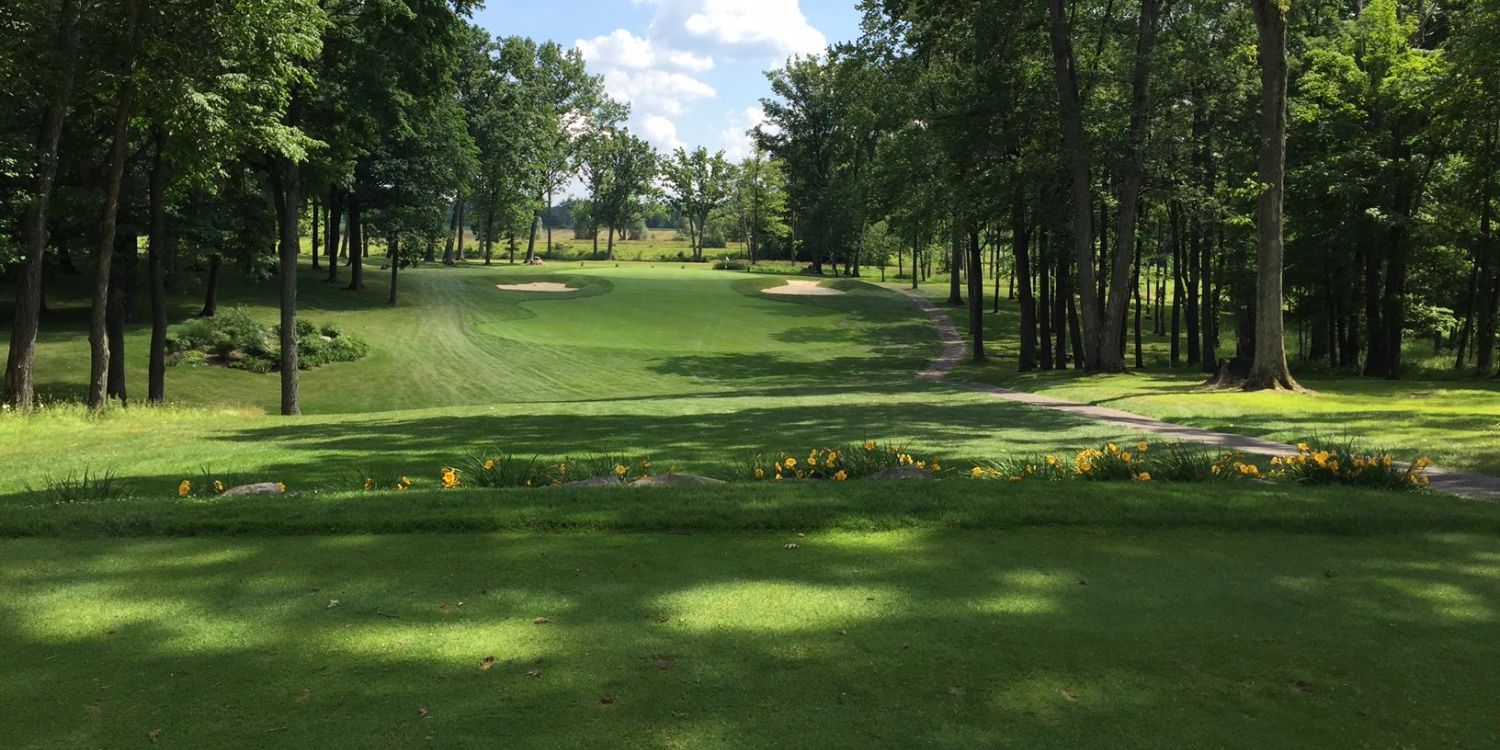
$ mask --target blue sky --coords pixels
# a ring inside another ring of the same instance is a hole
[[[474,20],[495,35],[521,35],[582,49],[592,73],[603,75],[609,94],[632,105],[630,128],[661,149],[704,146],[712,151],[724,149],[731,158],[743,158],[749,143],[742,133],[760,121],[759,99],[770,92],[763,71],[779,65],[791,54],[819,52],[827,44],[857,37],[860,17],[853,0],[555,0],[551,2],[491,0]]]

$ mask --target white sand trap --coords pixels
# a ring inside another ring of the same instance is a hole
[[[562,283],[554,282],[530,282],[532,283],[505,285],[497,285],[498,289],[509,291],[543,292],[546,293],[563,293],[572,292],[577,290]]]
[[[788,280],[786,285],[768,288],[761,291],[767,294],[798,296],[832,296],[845,295],[843,291],[822,286],[817,282],[805,280]]]

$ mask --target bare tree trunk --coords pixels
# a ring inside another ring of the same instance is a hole
[[[391,272],[388,304],[393,305],[397,305],[398,293],[398,273],[400,262],[399,237],[393,233],[388,241],[391,254]]]
[[[527,249],[526,260],[528,264],[536,258],[535,247],[540,219],[540,214],[534,212],[529,234]]]
[[[972,361],[976,363],[985,362],[987,358],[984,347],[984,311],[983,290],[985,279],[983,273],[978,271],[982,264],[982,252],[979,229],[976,224],[969,232],[969,259],[970,263],[967,276],[969,290],[969,324],[972,343]]]
[[[112,253],[117,256],[111,265],[108,302],[106,312],[106,335],[111,355],[106,376],[106,397],[118,400],[122,406],[128,404],[128,398],[125,367],[125,348],[124,327],[131,318],[134,305],[135,283],[138,257],[137,236],[132,233],[117,236]]]
[[[1283,207],[1287,125],[1286,116],[1288,71],[1287,52],[1287,11],[1280,0],[1253,0],[1258,32],[1262,95],[1261,136],[1258,179],[1262,187],[1258,200],[1257,284],[1255,350],[1250,374],[1244,385],[1245,390],[1276,389],[1301,390],[1290,374],[1286,359],[1283,308],[1283,262],[1284,258]]]
[[[1046,226],[1043,222],[1037,229],[1037,241],[1038,281],[1040,289],[1040,302],[1037,318],[1040,329],[1040,367],[1044,370],[1054,370],[1053,345],[1052,312],[1055,302],[1050,271],[1051,262],[1048,251]]]
[[[963,236],[958,229],[955,222],[950,238],[950,245],[951,253],[949,261],[950,265],[949,271],[950,293],[947,304],[957,306],[965,305],[961,292],[962,279],[960,269],[963,262]]]
[[[345,205],[345,193],[336,187],[330,188],[328,205],[325,211],[327,222],[326,234],[328,275],[325,279],[325,283],[337,283],[338,277],[338,250],[341,239],[341,230]]]
[[[141,0],[131,0],[128,12],[127,44],[115,115],[105,190],[105,198],[98,239],[95,267],[96,278],[91,310],[90,327],[91,358],[88,403],[91,412],[103,412],[107,406],[107,376],[110,354],[106,328],[106,320],[119,199],[129,146],[129,128],[135,93],[134,77],[139,39],[138,20]]]
[[[1036,301],[1033,297],[1030,258],[1030,229],[1027,222],[1024,205],[1018,193],[1012,204],[1012,248],[1014,259],[1014,277],[1019,285],[1020,327],[1020,348],[1018,368],[1022,373],[1037,369],[1037,320]],[[997,302],[999,293],[997,286],[996,292]]]
[[[209,318],[215,317],[217,313],[217,296],[219,288],[220,275],[222,264],[222,256],[216,252],[211,259],[205,285],[205,303],[198,317]]]
[[[348,198],[348,237],[351,249],[350,258],[351,278],[346,290],[360,291],[366,289],[363,280],[363,248],[365,244],[364,229],[362,222],[361,200],[358,192],[352,192]]]
[[[1068,159],[1071,188],[1072,236],[1077,275],[1078,305],[1069,297],[1069,308],[1081,307],[1083,320],[1088,329],[1083,339],[1084,357],[1077,363],[1086,369],[1093,369],[1099,358],[1101,313],[1094,270],[1092,203],[1089,150],[1084,126],[1075,59],[1069,31],[1065,0],[1049,0],[1050,38],[1056,80],[1059,91],[1061,121]]]
[[[29,204],[23,217],[21,231],[25,255],[18,276],[15,309],[5,375],[6,402],[12,409],[29,412],[35,405],[34,364],[36,339],[42,305],[42,279],[43,261],[48,239],[46,218],[56,179],[60,140],[74,84],[76,67],[77,27],[81,9],[81,0],[62,0],[58,24],[58,34],[52,50],[58,76],[49,93],[49,98],[41,116],[36,145],[37,168],[28,187]]]
[[[1500,310],[1500,257],[1500,244],[1495,240],[1494,215],[1497,186],[1496,172],[1500,167],[1500,155],[1497,151],[1497,142],[1500,138],[1500,125],[1492,123],[1486,139],[1487,177],[1481,194],[1482,200],[1477,272],[1481,293],[1478,299],[1475,347],[1475,365],[1481,371],[1488,371],[1493,367],[1496,342],[1497,310]]]
[[[1100,325],[1101,337],[1099,356],[1094,369],[1103,372],[1124,372],[1124,321],[1133,290],[1129,287],[1132,276],[1133,257],[1136,253],[1136,235],[1140,193],[1144,178],[1145,143],[1149,121],[1149,102],[1150,62],[1157,35],[1160,0],[1142,0],[1132,86],[1132,95],[1126,158],[1116,219],[1116,231],[1112,273],[1104,317]]]
[[[276,158],[273,168],[278,173],[274,193],[278,211],[279,226],[280,348],[281,414],[288,416],[300,414],[299,395],[299,356],[297,334],[297,269],[300,252],[300,237],[298,216],[300,205],[300,164],[290,157],[281,156]],[[304,96],[300,88],[293,91],[285,121],[289,127],[300,127]],[[336,268],[336,262],[330,262],[331,268]]]
[[[153,131],[154,147],[153,161],[149,179],[150,208],[149,215],[148,277],[151,314],[151,329],[148,372],[148,403],[157,404],[164,402],[164,386],[167,325],[167,309],[165,279],[166,234],[165,211],[168,166],[165,157],[167,134],[163,126],[158,125]]]
[[[465,262],[464,249],[465,218],[466,202],[466,198],[460,193],[457,209],[456,249],[455,262]]]
[[[454,236],[459,224],[462,208],[462,197],[461,195],[456,198],[453,208],[450,213],[450,226],[446,240],[442,263],[446,266],[452,266],[454,263],[454,257],[453,253],[454,245]]]
[[[315,200],[311,203],[312,213],[312,232],[310,245],[311,251],[311,267],[315,270],[321,270],[320,261],[320,207],[319,202]]]

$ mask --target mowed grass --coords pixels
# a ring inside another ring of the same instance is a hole
[[[1199,387],[1208,378],[1195,367],[1168,368],[1170,338],[1151,335],[1151,321],[1143,322],[1147,368],[1124,375],[1083,377],[1074,370],[1017,373],[1019,313],[1017,303],[1002,299],[1000,313],[992,314],[993,297],[986,297],[986,347],[993,360],[984,365],[963,364],[949,377],[1035,392],[1075,402],[1107,406],[1177,423],[1295,443],[1303,441],[1329,443],[1351,440],[1371,450],[1389,450],[1406,457],[1425,456],[1444,467],[1500,476],[1500,380],[1418,373],[1396,381],[1335,375],[1292,368],[1301,383],[1318,395],[1205,391]],[[922,284],[921,292],[940,303],[947,299],[947,283]],[[967,313],[961,308],[948,309],[967,340]],[[1431,345],[1411,342],[1412,361]],[[1133,364],[1133,333],[1127,352],[1127,364]]]
[[[1457,534],[1352,537],[1106,529],[1036,529],[1010,534],[933,530],[735,534],[540,535],[531,533],[174,540],[4,540],[0,573],[0,733],[7,748],[114,747],[162,747],[852,748],[1483,747],[1495,744],[1500,563],[1494,536]]]
[[[913,374],[940,350],[930,324],[906,299],[868,284],[833,281],[847,293],[836,297],[773,297],[758,293],[777,279],[668,264],[592,263],[524,267],[430,266],[401,274],[401,305],[385,305],[388,278],[373,263],[366,292],[352,292],[320,282],[320,275],[305,267],[301,287],[302,315],[318,323],[332,322],[370,342],[371,356],[359,361],[301,373],[302,418],[277,417],[279,377],[213,367],[168,369],[166,387],[173,409],[116,409],[102,419],[85,417],[77,407],[52,409],[35,418],[0,417],[0,438],[10,469],[0,474],[0,497],[20,498],[52,477],[112,470],[145,495],[171,494],[181,479],[203,473],[281,481],[296,491],[353,486],[357,468],[377,468],[424,478],[474,452],[554,456],[592,452],[649,456],[681,471],[706,471],[758,451],[797,450],[870,440],[907,444],[924,453],[954,459],[1065,451],[1130,436],[1104,426],[915,382]],[[38,353],[38,381],[49,399],[79,398],[88,369],[83,300],[62,286],[44,327]],[[239,305],[270,322],[275,316],[273,283],[233,281],[224,285],[222,306]],[[145,387],[146,328],[136,323],[127,339],[128,378],[137,399]],[[566,294],[502,291],[496,284],[559,280],[578,287]],[[183,277],[173,320],[196,313],[198,291]]]

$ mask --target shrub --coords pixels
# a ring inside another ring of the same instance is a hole
[[[745,271],[749,269],[748,263],[741,261],[717,261],[712,265],[713,270]]]
[[[321,328],[319,332],[323,336],[336,339],[343,335],[342,329],[337,323],[326,323]]]
[[[269,326],[259,323],[244,310],[236,308],[215,318],[188,321],[174,328],[169,338],[173,343],[177,363],[194,364],[209,364],[209,353],[229,367],[262,374],[276,371],[280,366],[279,325]],[[354,361],[368,355],[368,345],[358,338],[344,335],[336,324],[328,324],[320,328],[311,321],[304,319],[297,322],[299,369],[310,369],[334,362]],[[324,341],[325,335],[333,341]]]

